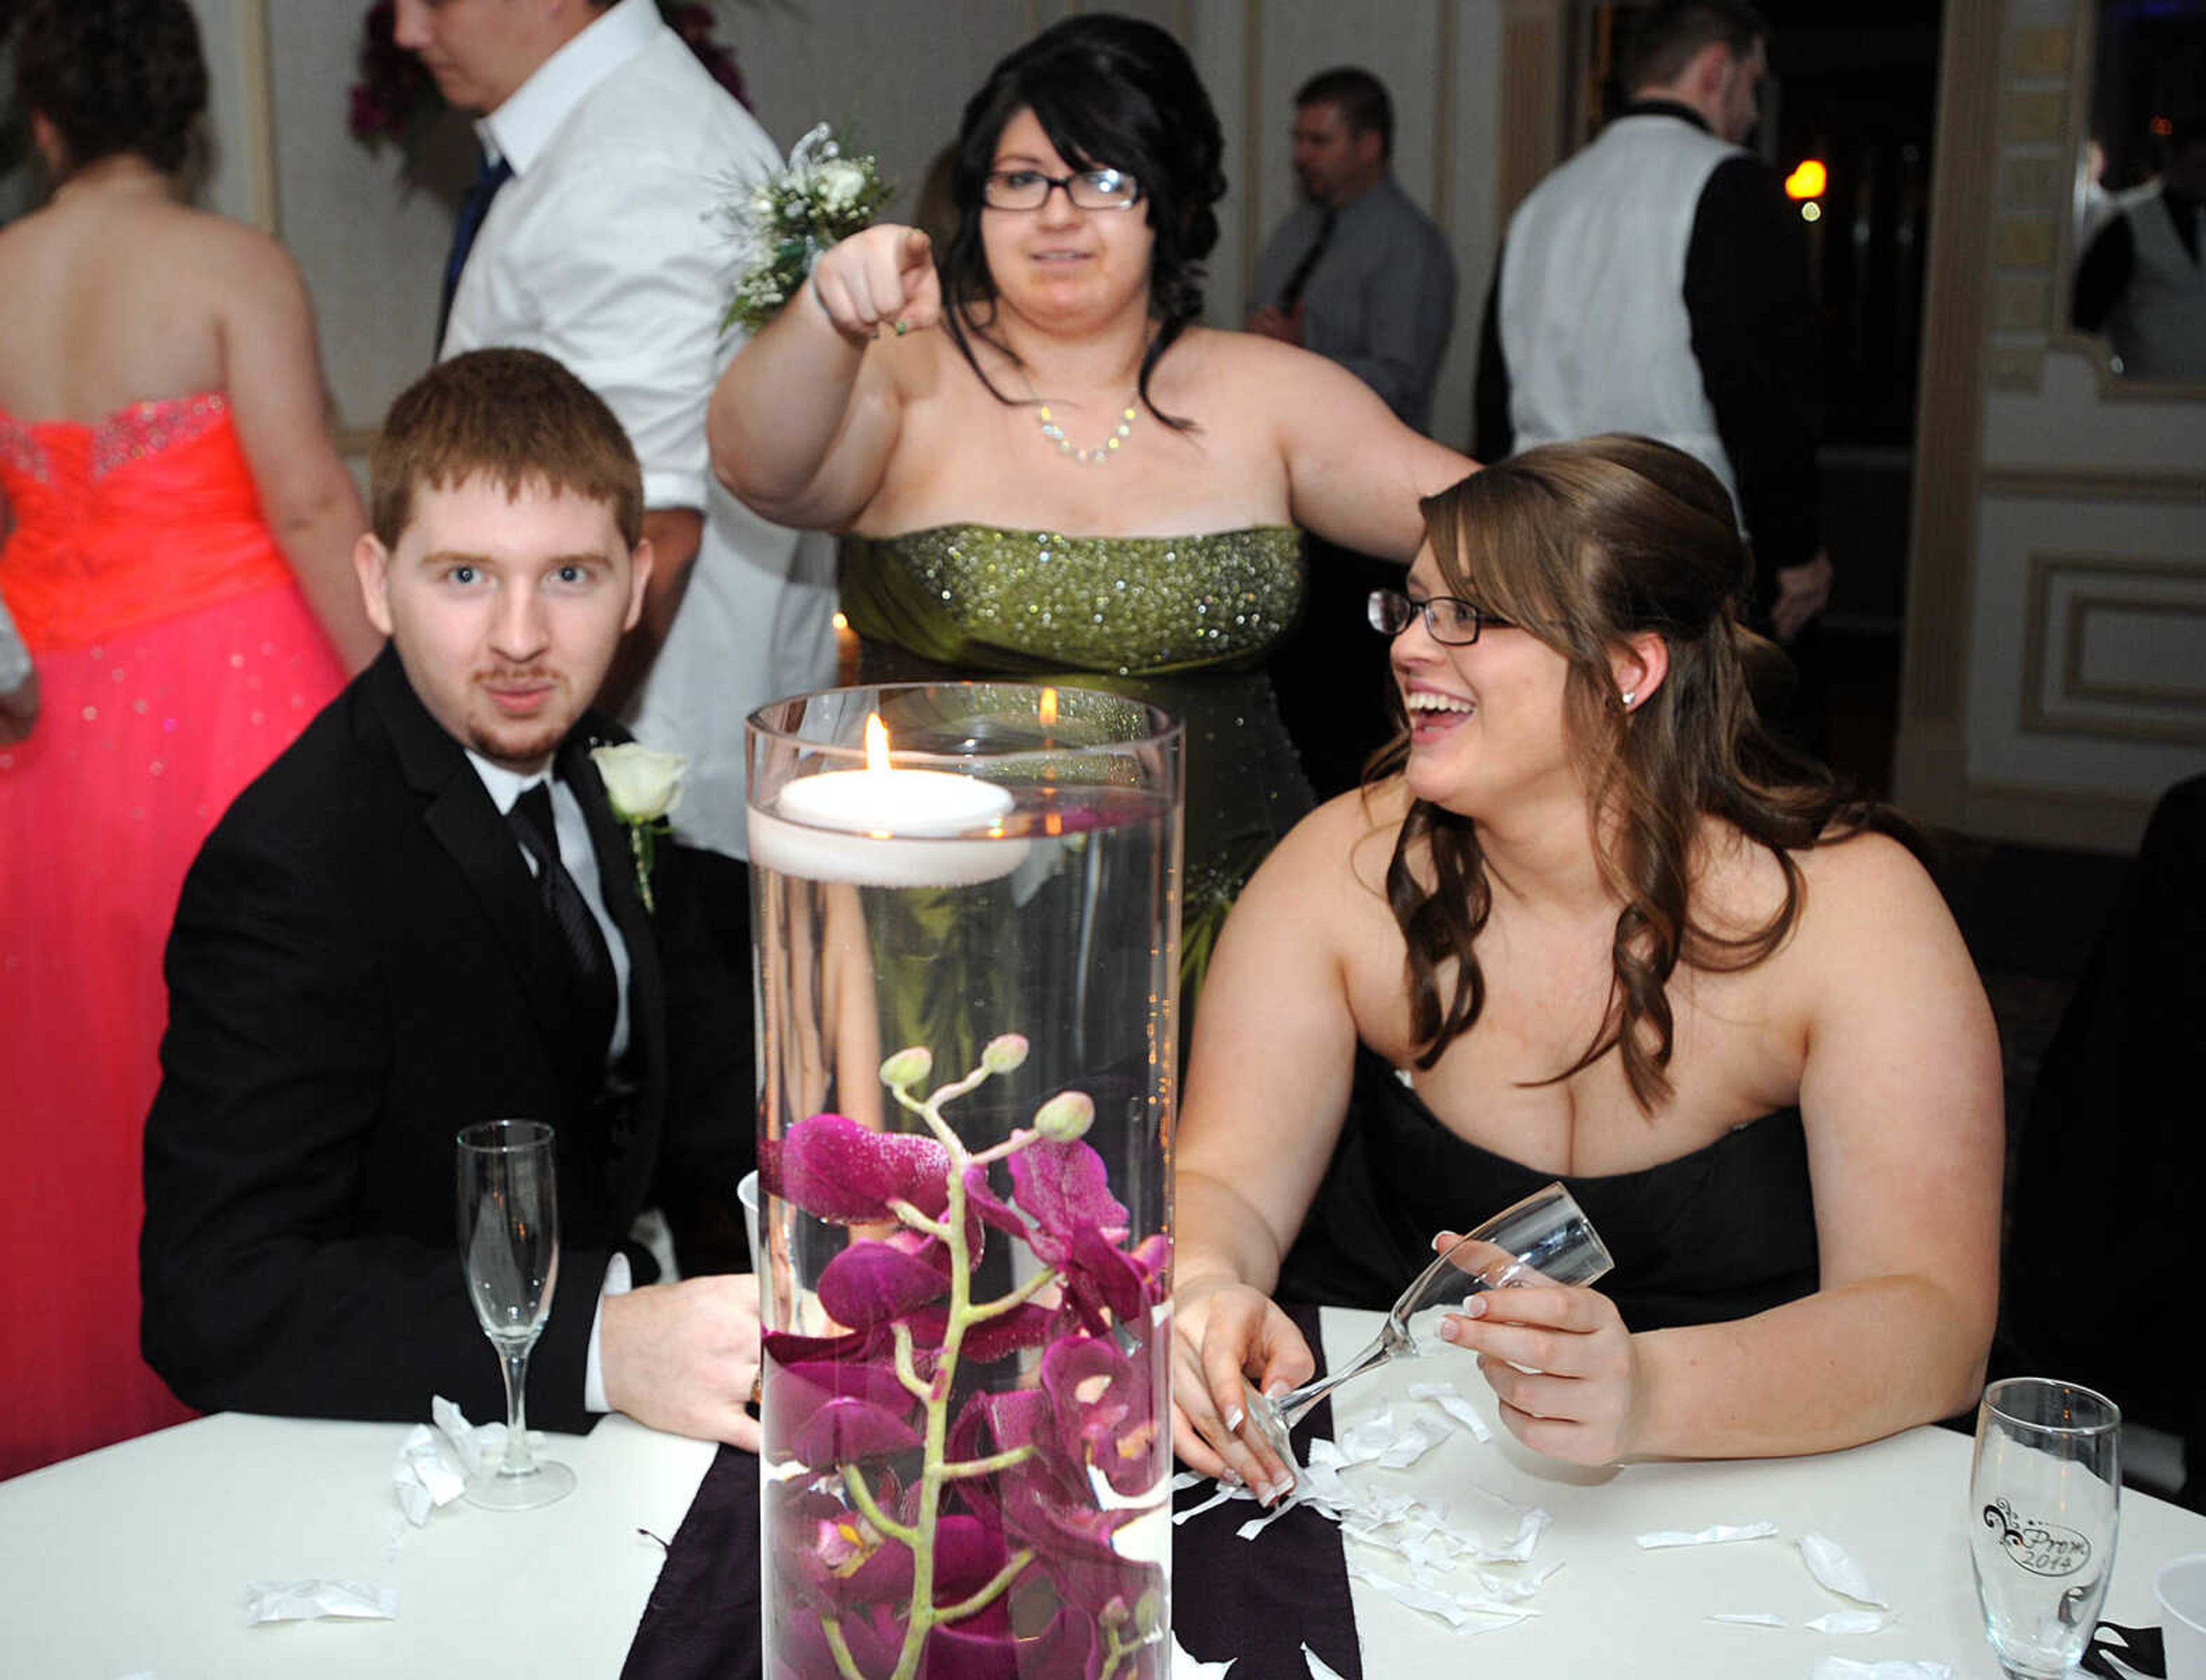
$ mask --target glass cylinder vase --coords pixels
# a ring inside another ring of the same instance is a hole
[[[1171,1132],[1176,1097],[1183,752],[1179,726],[1155,708],[1103,692],[1004,682],[844,688],[775,703],[750,718],[749,832],[760,1034],[764,1358],[762,1504],[767,1673],[807,1680],[909,1680],[918,1674],[1118,1680],[1165,1674],[1169,1647]]]

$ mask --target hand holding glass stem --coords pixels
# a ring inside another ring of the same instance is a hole
[[[1431,1350],[1433,1320],[1460,1308],[1470,1296],[1488,1290],[1537,1284],[1588,1285],[1612,1271],[1614,1260],[1565,1187],[1555,1182],[1501,1212],[1446,1247],[1397,1299],[1372,1343],[1341,1367],[1279,1397],[1267,1397],[1245,1385],[1248,1419],[1284,1467],[1297,1465],[1288,1438],[1294,1425],[1342,1385],[1403,1355],[1421,1355]]]

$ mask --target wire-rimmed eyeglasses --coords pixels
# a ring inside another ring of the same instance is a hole
[[[1136,179],[1117,170],[1104,167],[1057,178],[1029,168],[996,171],[986,176],[982,200],[987,207],[1011,211],[1034,211],[1042,208],[1052,190],[1062,188],[1075,208],[1088,211],[1124,210],[1133,207],[1142,199],[1142,190]]]
[[[1456,597],[1439,596],[1418,602],[1396,589],[1374,589],[1368,599],[1367,616],[1372,628],[1391,637],[1397,636],[1421,616],[1433,640],[1446,646],[1468,646],[1477,641],[1483,629],[1511,627],[1508,622],[1470,601]]]

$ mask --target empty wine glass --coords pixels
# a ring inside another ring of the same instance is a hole
[[[557,1275],[559,1247],[553,1128],[539,1121],[508,1120],[470,1125],[457,1134],[457,1212],[462,1263],[476,1315],[502,1360],[507,1399],[507,1444],[503,1463],[469,1480],[468,1501],[492,1509],[522,1510],[549,1504],[574,1490],[575,1474],[564,1464],[533,1457],[524,1415],[528,1361],[552,1303]]]
[[[1982,1397],[1976,1436],[1968,1517],[1971,1564],[1988,1636],[2001,1671],[2012,1680],[2057,1680],[2075,1671],[2098,1617],[2114,1563],[2120,1491],[2119,1408],[2095,1391],[2047,1379],[2018,1377],[1992,1384]]]
[[[1614,1260],[1567,1189],[1554,1182],[1493,1217],[1446,1249],[1402,1292],[1373,1342],[1344,1367],[1274,1399],[1248,1389],[1247,1415],[1285,1466],[1295,1465],[1288,1433],[1308,1412],[1339,1386],[1403,1355],[1422,1355],[1437,1343],[1437,1319],[1458,1309],[1470,1296],[1488,1290],[1534,1284],[1585,1285],[1608,1273]]]

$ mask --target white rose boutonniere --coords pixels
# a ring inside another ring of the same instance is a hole
[[[687,760],[683,754],[656,750],[635,742],[593,748],[590,755],[604,783],[612,812],[628,827],[640,896],[647,911],[656,911],[651,882],[657,836],[668,829],[668,819],[679,805]]]

